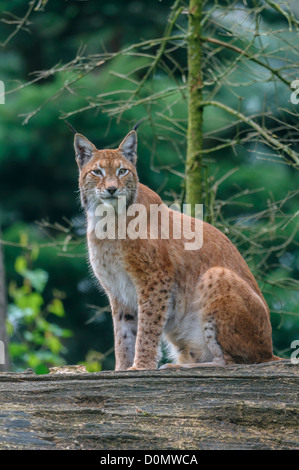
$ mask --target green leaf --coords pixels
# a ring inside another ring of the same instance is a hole
[[[60,336],[64,338],[69,338],[73,336],[73,332],[69,329],[65,329],[65,328],[61,330],[61,334]]]
[[[57,316],[62,317],[65,315],[65,312],[63,304],[61,300],[59,299],[53,299],[53,301],[49,304],[48,308],[47,308],[49,312]]]
[[[12,359],[13,358],[19,358],[19,357],[24,355],[28,350],[28,345],[14,342],[10,342],[9,345],[9,353]]]
[[[44,342],[44,337],[39,331],[35,330],[34,331],[29,333],[31,333],[31,337],[30,335],[26,335],[26,332],[24,332],[24,337],[28,342],[29,340],[31,341],[35,344],[33,345],[38,345],[43,346]]]
[[[94,362],[85,362],[79,363],[85,365],[88,372],[100,372],[102,370],[102,366],[100,362],[96,361],[92,361]]]
[[[25,296],[19,297],[16,301],[16,305],[20,308],[24,310],[24,316],[30,317],[31,316],[35,317],[40,311],[41,306],[43,305],[44,301],[42,297],[39,293],[35,292],[33,292],[30,294]]]
[[[15,324],[19,322],[23,319],[24,315],[23,309],[17,306],[18,305],[10,304],[8,307],[7,312],[8,320],[13,324]]]
[[[33,339],[33,334],[32,332],[27,330],[28,331],[24,331],[24,337],[27,342],[31,342]]]
[[[18,274],[23,275],[27,268],[27,262],[25,257],[24,256],[20,256],[16,258],[15,263],[15,269]]]
[[[20,244],[24,247],[28,246],[28,235],[24,230],[22,233],[21,231],[20,238]]]
[[[39,365],[35,367],[35,373],[38,375],[48,374],[49,372],[49,368],[45,365],[43,364],[39,364]]]
[[[57,337],[69,338],[70,337],[73,335],[72,331],[68,329],[62,328],[56,324],[52,323],[48,323],[48,327],[47,330]]]
[[[36,269],[33,271],[25,269],[24,273],[25,277],[29,280],[33,288],[37,290],[39,292],[43,292],[44,289],[48,281],[48,273],[45,271],[41,269]]]
[[[31,353],[30,353],[26,355],[26,359],[29,367],[33,369],[35,369],[41,362],[41,361],[37,354]]]
[[[8,320],[6,322],[6,330],[9,337],[11,337],[13,335],[14,331],[14,327],[12,323]]]
[[[50,350],[53,354],[58,354],[60,353],[63,347],[59,339],[54,336],[51,335],[47,335],[45,340],[45,344]]]
[[[31,257],[32,261],[36,261],[39,255],[39,246],[36,244],[34,244],[32,248],[31,255]]]

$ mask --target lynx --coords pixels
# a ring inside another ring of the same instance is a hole
[[[114,225],[116,238],[97,237],[97,209],[105,207],[108,214],[111,207],[119,215],[128,215],[133,204],[144,206],[148,223],[151,205],[160,205],[161,215],[181,222],[188,221],[195,228],[195,218],[170,210],[155,192],[139,182],[136,169],[137,153],[137,135],[135,126],[122,141],[117,149],[99,150],[85,136],[75,133],[74,146],[79,172],[79,183],[81,199],[87,218],[87,238],[90,263],[96,277],[109,298],[113,318],[116,370],[132,370],[157,369],[159,361],[161,339],[168,344],[172,363],[166,364],[162,368],[173,367],[221,366],[236,363],[258,363],[279,360],[272,352],[272,337],[269,310],[256,281],[238,250],[222,232],[203,221],[203,242],[200,249],[184,250],[185,237],[175,238],[171,231],[168,238],[117,237],[117,220]],[[125,201],[120,210],[118,203],[121,198]],[[126,222],[127,226],[132,219],[132,213]]]

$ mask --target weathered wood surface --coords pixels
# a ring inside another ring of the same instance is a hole
[[[200,368],[188,370],[172,370],[135,372],[108,372],[70,375],[66,374],[45,375],[0,373],[0,449],[78,449],[157,450],[236,449],[299,449],[299,414],[298,397],[299,367],[287,361],[268,364],[245,366],[231,366],[224,368]]]

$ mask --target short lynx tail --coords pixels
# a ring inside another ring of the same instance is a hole
[[[285,359],[278,356],[273,355],[272,361],[284,360]]]
[[[273,356],[269,359],[264,361],[265,362],[270,362],[284,360],[284,358],[279,357],[275,355],[271,355]]]

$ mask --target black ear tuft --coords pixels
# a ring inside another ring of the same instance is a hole
[[[141,124],[146,118],[142,118],[142,119],[137,122],[137,123],[133,128],[134,131],[136,131]]]
[[[78,133],[77,132],[74,128],[69,122],[65,120],[66,121],[64,121],[74,135]]]
[[[76,133],[74,141],[74,146],[77,160],[79,167],[83,166],[91,159],[93,155],[96,150],[96,148],[87,138],[80,134]]]
[[[137,160],[137,135],[135,130],[132,130],[123,140],[120,145],[119,148],[126,159],[135,165]]]

